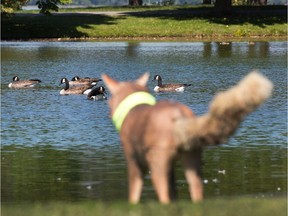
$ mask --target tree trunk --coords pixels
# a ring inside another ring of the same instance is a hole
[[[250,4],[255,5],[267,5],[267,0],[250,0],[250,2],[249,0]]]
[[[213,2],[210,0],[203,0],[203,4],[211,4]]]
[[[143,4],[143,0],[129,0],[129,5],[132,6],[141,6]]]
[[[267,0],[259,0],[258,4],[261,5],[267,5]]]
[[[216,13],[220,15],[224,15],[229,14],[232,6],[232,0],[216,0],[215,7]]]

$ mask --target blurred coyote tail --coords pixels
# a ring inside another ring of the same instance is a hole
[[[230,136],[234,133],[246,115],[253,111],[272,95],[273,84],[269,80],[257,71],[254,71],[249,74],[235,86],[225,91],[218,93],[214,98],[210,105],[210,108],[208,112],[202,116],[194,118],[183,118],[176,120],[174,131],[179,143],[180,147],[186,150],[202,147],[206,145],[215,145],[225,143]]]

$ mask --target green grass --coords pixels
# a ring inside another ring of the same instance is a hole
[[[286,30],[282,24],[275,24],[272,26],[264,24],[263,26],[256,25],[252,23],[246,22],[235,24],[230,24],[229,21],[221,23],[222,19],[216,22],[201,18],[187,19],[180,20],[155,18],[151,17],[145,18],[129,17],[127,18],[117,18],[108,25],[100,25],[90,24],[87,26],[78,26],[77,30],[91,37],[164,37],[173,37],[196,38],[211,38],[228,37],[235,38],[246,37],[277,36],[286,35]]]
[[[20,13],[15,16],[2,18],[2,39],[6,40],[53,39],[88,39],[92,40],[119,39],[162,40],[218,40],[227,39],[232,40],[268,38],[286,40],[287,32],[287,19],[285,15],[281,14],[274,14],[273,10],[266,11],[262,13],[260,9],[251,9],[250,14],[234,14],[227,16],[215,16],[209,7],[177,7],[156,8],[121,8],[126,11],[132,10],[138,13],[129,13],[124,16],[112,16],[101,14],[83,14],[71,13],[64,15],[56,15],[48,16],[29,13],[24,15]],[[98,11],[101,9],[90,9],[90,12]],[[257,16],[253,15],[255,11],[259,13]],[[112,11],[109,7],[105,9]]]
[[[14,205],[2,205],[2,216],[14,216],[18,215],[25,216],[81,216],[96,216],[100,215],[119,216],[147,216],[145,215],[158,216],[192,216],[207,216],[211,215],[216,216],[261,216],[269,216],[273,215],[282,216],[286,216],[287,212],[287,200],[283,198],[265,199],[239,198],[232,199],[217,199],[207,200],[197,205],[187,201],[176,202],[169,205],[162,205],[157,202],[149,202],[136,205],[130,205],[125,202],[104,203],[100,202],[87,202],[65,203],[62,202],[30,204]]]

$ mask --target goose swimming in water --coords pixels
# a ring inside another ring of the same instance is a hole
[[[10,83],[9,83],[8,87],[11,88],[19,89],[24,88],[32,88],[37,86],[42,81],[38,79],[22,80],[20,80],[18,76],[14,76],[12,80],[14,80]]]
[[[78,94],[83,94],[88,95],[88,94],[92,89],[90,88],[94,87],[89,85],[84,85],[74,86],[70,87],[69,82],[67,78],[62,78],[60,82],[60,85],[64,84],[64,87],[60,92],[61,95]]]
[[[92,100],[99,100],[103,99],[105,100],[107,99],[106,92],[105,88],[102,86],[97,87],[95,89],[95,87],[88,93],[87,98],[87,99]]]
[[[190,84],[182,84],[176,83],[166,84],[162,84],[162,79],[160,75],[155,75],[153,81],[158,81],[158,85],[154,87],[154,91],[157,92],[183,92],[185,88],[185,87],[190,86],[192,85]]]
[[[103,80],[99,78],[88,78],[90,77],[81,78],[78,76],[74,76],[69,83],[71,85],[93,85],[93,86],[97,85],[98,82]]]

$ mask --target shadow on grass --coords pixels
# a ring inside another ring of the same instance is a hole
[[[217,13],[214,8],[210,6],[208,7],[202,6],[204,7],[186,8],[178,8],[174,10],[163,10],[135,12],[127,12],[126,14],[131,16],[142,17],[155,17],[165,19],[182,20],[186,20],[198,18],[205,19],[212,23],[227,25],[240,25],[245,23],[249,23],[263,28],[267,25],[282,24],[287,23],[287,6],[233,6],[229,12],[225,13]]]
[[[60,14],[45,16],[47,15],[35,14],[22,14],[11,17],[6,17],[2,18],[1,23],[1,29],[2,33],[1,36],[1,40],[27,40],[33,38],[37,39],[54,38],[61,38],[65,37],[72,38],[82,38],[88,36],[88,35],[78,30],[79,27],[90,29],[90,25],[110,25],[114,24],[114,18],[110,16],[103,15],[87,14]]]

